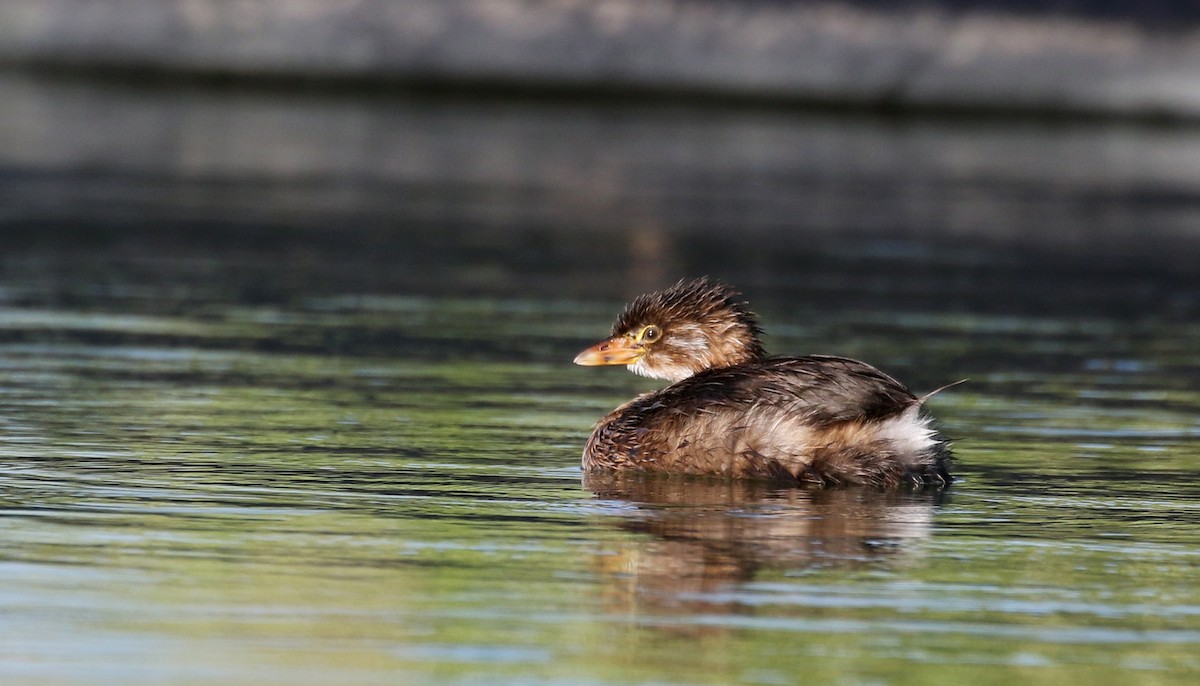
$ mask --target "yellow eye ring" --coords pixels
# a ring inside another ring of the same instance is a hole
[[[636,338],[636,342],[641,343],[654,343],[661,335],[661,329],[655,325],[650,325],[643,328],[638,334]]]

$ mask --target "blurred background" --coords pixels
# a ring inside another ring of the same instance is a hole
[[[28,684],[783,684],[802,674],[827,684],[1194,684],[1200,671],[1200,469],[1194,446],[1200,431],[1200,3],[1082,0],[0,0],[0,579],[0,682]],[[579,455],[594,420],[653,383],[618,370],[573,367],[573,355],[606,334],[623,303],[640,293],[703,274],[735,283],[762,316],[770,352],[848,354],[877,364],[921,393],[968,376],[927,405],[955,446],[958,482],[946,493],[781,492],[762,485],[582,483]]]
[[[119,307],[161,307],[175,295],[223,289],[229,297],[273,300],[302,293],[459,293],[623,299],[681,276],[707,273],[734,281],[757,298],[895,307],[1079,312],[1097,308],[1132,315],[1195,316],[1197,306],[1189,286],[1200,227],[1200,42],[1192,3],[920,1],[894,3],[682,0],[438,1],[3,0],[0,4],[0,267],[10,301],[72,298],[108,285],[128,285]]]

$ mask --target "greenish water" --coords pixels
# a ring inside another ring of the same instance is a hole
[[[748,485],[581,479],[577,458],[592,421],[646,384],[618,370],[582,369],[568,364],[577,345],[606,330],[612,303],[443,297],[300,299],[288,307],[208,307],[203,317],[6,307],[0,314],[0,575],[0,670],[8,683],[489,683],[654,684],[905,683],[1185,684],[1200,674],[1200,487],[1194,443],[1199,430],[1194,326],[1149,326],[1114,336],[1112,321],[1072,324],[998,317],[845,313],[803,329],[774,312],[775,350],[830,349],[833,337],[922,387],[963,374],[973,381],[939,397],[932,407],[958,445],[961,481],[946,495],[792,491]],[[1037,368],[1069,340],[1077,362],[1062,369]]]
[[[900,119],[690,108],[320,94],[0,76],[0,439],[0,684],[507,684],[512,685],[925,684],[1184,685],[1200,678],[1200,301],[1194,275],[1200,241],[1200,135],[1193,129]],[[573,355],[605,334],[625,299],[683,277],[706,274],[738,284],[761,315],[772,353],[840,353],[873,362],[922,392],[968,377],[929,404],[957,448],[959,481],[945,495],[775,490],[759,485],[582,478],[578,458],[593,421],[652,383],[619,370],[574,367]]]

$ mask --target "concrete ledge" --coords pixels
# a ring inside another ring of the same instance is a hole
[[[1200,118],[1200,33],[1189,26],[1169,30],[1133,21],[1072,17],[1002,15],[976,10],[950,12],[918,5],[888,12],[839,2],[714,2],[710,0],[493,0],[474,2],[433,0],[113,0],[0,0],[0,61],[9,65],[236,77],[375,81],[387,85],[429,85],[445,88],[506,88],[680,94],[873,107],[1015,111],[1121,117]]]

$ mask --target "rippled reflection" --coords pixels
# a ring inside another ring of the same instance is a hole
[[[0,75],[0,240],[0,684],[34,684],[729,684],[991,684],[1191,686],[1200,670],[1200,391],[1200,303],[1194,286],[1200,135],[1189,129],[892,120],[729,109],[395,98],[7,81]],[[589,477],[581,488],[578,457],[594,420],[653,384],[628,374],[574,368],[569,359],[610,325],[613,310],[636,293],[702,273],[734,281],[761,311],[772,353],[839,353],[875,362],[921,391],[970,376],[931,408],[954,443],[960,479],[947,494],[785,490],[761,484]]]
[[[878,563],[893,565],[920,561],[920,543],[931,535],[935,507],[944,494],[856,489],[807,490],[754,482],[724,482],[635,475],[588,475],[583,483],[596,497],[609,502],[615,512],[601,520],[624,531],[645,535],[598,554],[596,562],[619,603],[642,609],[651,606],[696,605],[711,610],[722,603],[713,601],[710,595],[769,572],[796,573],[815,568],[855,568]]]

